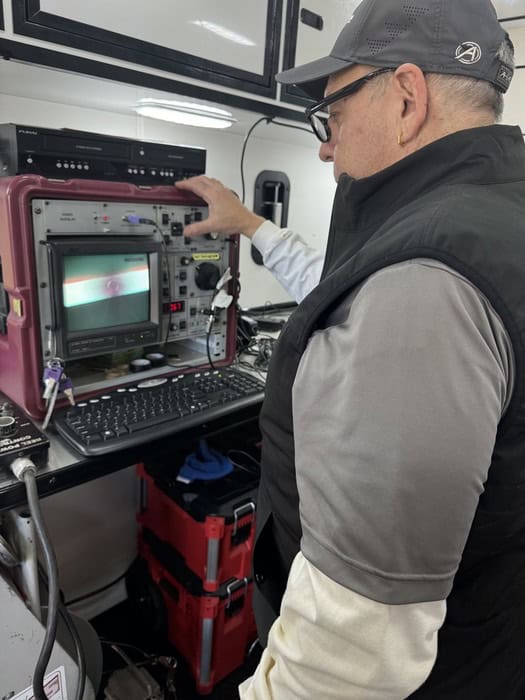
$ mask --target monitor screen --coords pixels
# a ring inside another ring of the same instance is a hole
[[[63,297],[65,316],[68,332],[85,331],[139,323],[150,321],[150,274],[148,253],[136,253],[64,255]]]

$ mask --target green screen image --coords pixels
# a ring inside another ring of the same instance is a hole
[[[98,254],[64,256],[63,301],[68,332],[92,330],[139,323],[150,320],[150,281],[148,253]]]

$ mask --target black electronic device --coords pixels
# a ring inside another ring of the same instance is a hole
[[[62,359],[71,359],[158,343],[161,338],[161,244],[153,239],[145,240],[141,239],[101,240],[81,237],[48,241],[46,245],[51,259],[51,286],[55,291],[52,307],[53,326],[56,332],[56,352]]]
[[[0,393],[0,468],[9,467],[16,458],[29,457],[36,466],[46,466],[49,441],[45,435],[19,407],[8,399],[4,394]]]
[[[193,372],[172,377],[147,378],[133,385],[119,388],[78,403],[75,407],[64,408],[55,414],[54,425],[60,435],[75,449],[84,455],[102,455],[130,447],[134,447],[158,438],[168,436],[224,416],[235,410],[247,408],[263,401],[264,384],[250,374],[229,367],[221,370]]]
[[[0,124],[0,174],[6,176],[33,174],[55,179],[82,179],[130,182],[139,185],[172,184],[178,180],[205,173],[206,164],[206,150],[201,148],[139,141],[94,133],[67,129],[57,130],[11,124]]]

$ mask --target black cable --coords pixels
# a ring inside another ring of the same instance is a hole
[[[100,588],[66,602],[65,603],[66,606],[70,606],[99,594],[110,588],[115,585],[127,576],[128,570],[127,570],[117,578]]]
[[[55,554],[51,545],[40,507],[35,473],[29,469],[24,472],[24,480],[26,488],[29,509],[42,550],[44,558],[44,565],[48,580],[48,609],[44,641],[33,674],[33,692],[36,700],[48,700],[44,690],[44,676],[55,643],[60,597],[59,599],[58,570]]]
[[[269,117],[262,117],[255,122],[250,128],[244,140],[242,150],[240,165],[240,169],[242,189],[242,196],[241,200],[242,204],[245,204],[245,189],[244,166],[244,159],[247,145],[250,137],[254,129],[261,123],[265,121],[268,123],[272,122],[273,118]]]
[[[161,225],[159,224],[158,217],[158,211],[157,209],[155,214],[156,220],[155,225],[159,232],[161,237],[161,244],[163,252],[164,261],[166,265],[166,269],[168,285],[169,303],[169,313],[166,333],[162,347],[165,349],[168,343],[169,335],[171,329],[172,317],[172,310],[171,306],[172,296],[172,288],[170,272],[169,257],[168,247],[164,238]]]
[[[257,474],[260,474],[261,465],[259,461],[249,453],[243,450],[232,448],[227,451],[226,455],[235,466],[246,471]],[[244,465],[236,461],[231,457],[236,455],[240,455],[244,457],[247,457],[252,464],[252,466]]]
[[[86,674],[87,676],[85,656],[83,647],[75,625],[67,609],[64,604],[60,602],[58,611],[70,634],[76,650],[77,664],[79,671],[79,676],[75,696],[75,700],[82,700],[85,688]],[[45,570],[39,561],[38,566],[38,573],[40,578],[47,590],[49,590],[49,582]]]
[[[151,654],[137,646],[129,643],[117,642],[110,640],[105,639],[104,637],[99,637],[100,641],[103,645],[122,647],[132,649],[140,653],[144,658],[149,660],[157,658],[156,654]]]
[[[298,130],[311,134],[313,133],[311,129],[304,127],[297,126],[281,122],[279,122],[274,119],[272,119],[272,123],[276,125],[284,127]]]
[[[255,373],[264,381],[266,381],[266,377],[263,371],[254,367],[251,363],[247,362],[239,361],[237,362],[237,366],[245,368],[250,371],[250,372]]]
[[[206,344],[207,356],[210,368],[214,371],[216,369],[211,358],[210,341],[213,322],[212,322],[209,327],[206,334]]]
[[[84,693],[86,678],[86,663],[84,651],[77,629],[68,612],[64,605],[60,603],[59,608],[59,613],[69,632],[75,645],[78,669],[79,677],[75,696],[75,700],[82,700]]]
[[[291,310],[297,307],[297,302],[280,302],[274,303],[268,302],[263,305],[258,306],[250,307],[244,310],[244,313],[251,315],[258,315],[265,314],[269,311],[271,312],[285,310]]]
[[[275,125],[302,131],[308,133],[312,133],[311,129],[293,125],[282,122],[276,121],[274,117],[260,117],[250,128],[244,140],[242,150],[240,164],[240,170],[242,190],[242,196],[241,200],[244,205],[245,203],[245,188],[244,165],[244,161],[247,145],[250,137],[254,129],[261,123],[265,121],[269,124],[272,123]]]

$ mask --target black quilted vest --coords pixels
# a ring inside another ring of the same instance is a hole
[[[311,333],[330,324],[330,315],[354,288],[379,269],[409,259],[424,257],[437,259],[465,276],[487,297],[502,320],[512,342],[516,365],[515,384],[511,403],[500,424],[489,473],[447,605],[447,616],[438,638],[438,658],[428,681],[410,698],[454,700],[523,700],[525,696],[525,285],[525,147],[518,127],[492,126],[459,132],[441,139],[370,178],[355,181],[344,175],[340,180],[335,199],[324,270],[320,284],[301,303],[285,327],[273,355],[261,417],[263,440],[263,465],[258,507],[258,534],[254,557],[256,588],[254,603],[261,642],[265,644],[270,626],[278,614],[291,563],[300,548],[301,530],[295,472],[291,391],[299,363]]]

